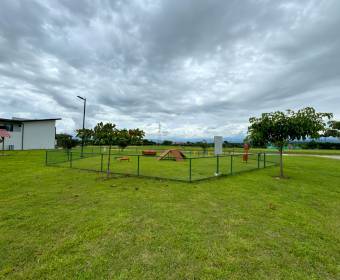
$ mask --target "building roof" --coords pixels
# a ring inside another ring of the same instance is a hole
[[[4,118],[0,118],[0,121],[6,122],[17,123],[30,122],[47,121],[52,121],[61,120],[61,118],[54,118],[38,119],[30,119],[16,118],[8,119]]]

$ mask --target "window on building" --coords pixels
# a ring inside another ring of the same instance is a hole
[[[1,126],[0,124],[0,129],[4,129],[8,131],[11,131],[12,133],[13,129],[13,124],[2,124]]]

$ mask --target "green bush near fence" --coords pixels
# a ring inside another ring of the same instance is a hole
[[[243,161],[243,155],[239,153],[216,156],[203,155],[196,151],[185,151],[186,158],[181,161],[158,160],[157,156],[153,157],[140,155],[140,153],[130,154],[123,151],[114,151],[111,156],[110,173],[115,174],[120,174],[158,178],[186,181],[194,181],[217,177],[230,175],[241,172],[254,170],[271,166],[276,165],[278,161],[278,154],[261,153],[249,154],[248,161]],[[72,151],[56,150],[56,151],[46,151],[46,165],[52,165],[106,173],[108,168],[108,153],[89,152]],[[120,161],[121,156],[127,156],[129,160]]]

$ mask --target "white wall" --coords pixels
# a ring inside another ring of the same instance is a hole
[[[50,121],[40,121],[28,122],[24,122],[24,141],[23,149],[27,150],[28,149],[54,149],[55,145],[55,119]]]

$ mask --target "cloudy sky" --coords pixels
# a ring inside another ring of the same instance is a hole
[[[293,1],[247,0],[110,0],[95,1],[45,0],[1,0],[0,13],[0,117],[62,117],[57,126],[58,132],[72,132],[81,126],[82,104],[77,95],[85,96],[88,100],[87,127],[93,126],[99,121],[110,121],[122,128],[138,127],[144,129],[150,138],[156,138],[158,133],[158,122],[162,125],[162,137],[207,138],[217,135],[233,137],[244,134],[247,129],[248,118],[264,112],[313,106],[319,111],[332,112],[340,119],[340,0],[297,0]]]

